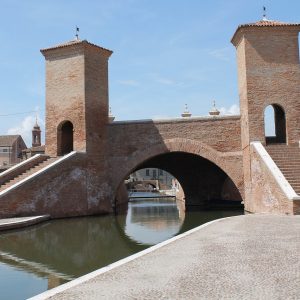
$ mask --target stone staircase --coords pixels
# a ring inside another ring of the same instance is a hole
[[[29,168],[25,171],[17,175],[13,178],[9,180],[8,180],[0,185],[0,192],[4,191],[5,190],[15,184],[26,178],[44,168],[58,159],[60,158],[58,157],[46,157],[45,160]]]
[[[292,187],[297,194],[300,195],[300,148],[296,146],[291,146],[276,144],[278,145],[271,145],[266,147],[266,149],[269,154],[278,167]]]

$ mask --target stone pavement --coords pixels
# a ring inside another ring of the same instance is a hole
[[[13,229],[21,228],[39,223],[44,221],[50,219],[50,216],[48,215],[42,215],[42,216],[22,217],[12,218],[0,219],[0,231],[6,230]]]
[[[218,220],[197,228],[179,238],[175,237],[174,241],[165,243],[154,250],[145,250],[146,254],[134,259],[125,259],[106,268],[101,269],[54,289],[39,295],[32,299],[44,299],[48,297],[52,299],[300,299],[300,216],[245,215]]]

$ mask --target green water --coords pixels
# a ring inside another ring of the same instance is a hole
[[[149,199],[129,203],[127,214],[115,216],[113,215],[55,220],[21,230],[10,231],[0,234],[0,299],[24,299],[42,292],[123,258],[209,221],[220,218],[244,213],[236,210],[204,211],[194,211],[184,212],[183,206],[173,200],[165,199]]]

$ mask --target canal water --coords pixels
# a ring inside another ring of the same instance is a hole
[[[136,199],[129,203],[128,210],[126,214],[116,216],[112,215],[64,219],[50,221],[24,229],[4,232],[0,233],[0,299],[24,299],[42,292],[121,259],[209,221],[219,218],[235,215],[243,214],[242,210],[194,211],[185,212],[182,203],[169,198],[161,199]]]

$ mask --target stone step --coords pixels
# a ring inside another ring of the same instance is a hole
[[[274,161],[278,163],[290,164],[294,163],[298,164],[300,163],[300,159],[297,160],[293,159],[280,159],[272,158],[273,160]]]
[[[288,170],[298,170],[300,169],[300,165],[296,164],[290,164],[288,165],[284,164],[280,164],[275,162],[275,163],[279,168],[285,170],[283,169]]]
[[[295,176],[288,175],[284,174],[285,178],[289,181],[296,181],[300,182],[300,176],[299,175]]]
[[[296,171],[300,169],[300,167],[297,165],[284,165],[276,164],[281,170],[294,171]]]
[[[273,160],[297,160],[295,161],[300,160],[300,155],[297,155],[297,156],[293,154],[289,154],[284,156],[282,155],[283,156],[269,155],[271,156]]]
[[[285,176],[286,178],[295,179],[299,179],[300,181],[300,175],[299,174],[289,173],[282,172]]]
[[[300,159],[300,155],[296,154],[298,155],[292,154],[286,154],[285,156],[281,155],[283,156],[270,155],[272,154],[269,155],[273,158],[272,159],[288,160],[298,160]]]
[[[266,149],[269,154],[272,158],[275,163],[281,171],[296,193],[300,195],[300,150],[298,146],[293,146],[293,147],[285,145],[274,145],[270,146],[267,146]]]
[[[282,167],[289,167],[293,166],[291,167],[296,166],[296,167],[298,166],[299,168],[299,163],[293,162],[295,163],[291,162],[279,162],[274,160],[274,161],[276,164],[281,166]]]
[[[300,183],[300,181],[298,180],[297,180],[290,178],[286,178],[287,181],[292,185],[292,184],[296,184]]]
[[[278,162],[274,161],[275,163],[279,168],[286,169],[300,170],[300,164],[296,163],[288,163]]]
[[[11,180],[0,186],[0,191],[2,191],[17,183],[40,170],[53,162],[59,158],[47,158],[46,160],[31,168],[17,176]]]

